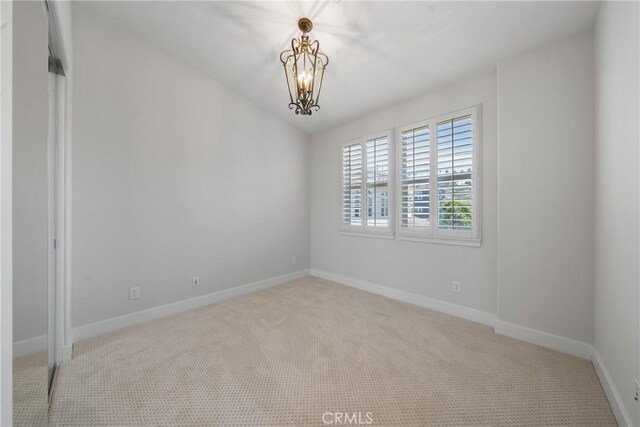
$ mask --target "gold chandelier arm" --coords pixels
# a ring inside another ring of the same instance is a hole
[[[289,49],[282,51],[280,55],[280,59],[283,64],[286,64],[291,56],[293,56],[293,51]]]
[[[293,103],[294,103],[293,94],[291,90],[290,80],[289,77],[289,73],[287,69],[287,63],[283,63],[283,67],[287,83],[287,87],[290,98],[290,102]]]
[[[329,62],[329,60],[328,56],[321,52],[318,52],[318,59],[322,61],[321,62],[323,66],[323,68],[327,66]]]
[[[322,85],[324,77],[324,67],[322,67],[319,84],[316,100],[315,99],[316,106],[319,101],[320,93],[321,93]],[[318,105],[318,109],[320,108]]]

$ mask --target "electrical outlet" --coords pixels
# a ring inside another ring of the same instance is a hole
[[[295,256],[293,256],[291,260],[292,265],[296,265],[297,263],[297,257]]]
[[[635,394],[634,399],[637,403],[639,401],[640,397],[640,380],[636,379],[635,382]]]
[[[461,293],[461,282],[455,281],[453,281],[452,286],[452,291],[455,293]]]
[[[196,276],[192,278],[192,287],[198,287],[199,285],[199,278],[200,277]]]
[[[133,287],[129,289],[129,300],[131,300],[138,299],[140,294],[140,288],[138,287]]]

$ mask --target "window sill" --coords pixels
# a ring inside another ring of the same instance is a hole
[[[398,234],[398,240],[403,241],[418,242],[427,243],[442,244],[459,246],[476,247],[480,247],[482,242],[481,238],[458,238],[446,237],[426,236],[422,236],[408,235]]]
[[[389,240],[394,238],[394,234],[391,232],[385,232],[359,231],[345,230],[341,230],[341,234],[344,236],[361,237],[365,237],[383,239],[387,239]]]

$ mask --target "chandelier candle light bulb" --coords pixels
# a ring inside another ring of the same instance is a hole
[[[306,91],[308,91],[311,85],[311,82],[312,78],[310,73],[307,73],[303,71],[298,78],[299,80],[301,90]]]
[[[328,63],[328,57],[323,53],[319,51],[319,41],[310,39],[308,33],[312,30],[313,24],[309,18],[304,17],[299,19],[298,26],[303,34],[298,38],[294,38],[291,42],[291,48],[282,52],[280,58],[283,65],[290,98],[289,109],[295,109],[295,114],[311,115],[313,110],[319,110],[318,102],[323,81],[325,68]]]

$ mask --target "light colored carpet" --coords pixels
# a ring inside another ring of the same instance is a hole
[[[367,412],[375,425],[530,425],[615,425],[615,420],[590,362],[495,334],[487,327],[320,279],[311,277],[80,342],[76,346],[74,359],[61,365],[50,411],[50,426],[141,425],[302,426],[323,425],[322,417],[326,412],[361,413],[360,421],[367,422]]]
[[[43,426],[47,424],[48,401],[48,365],[47,354],[45,351],[13,359],[13,427],[26,427]]]

